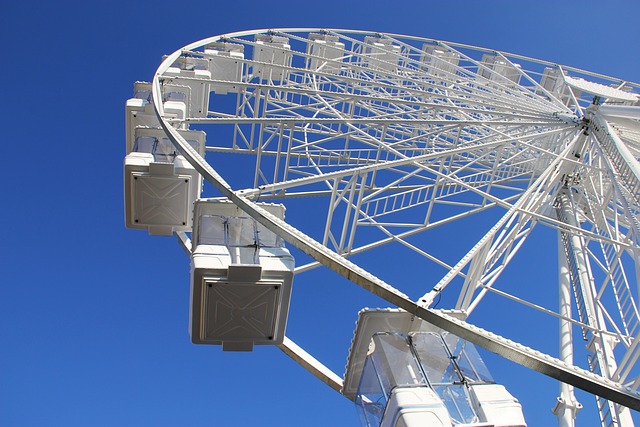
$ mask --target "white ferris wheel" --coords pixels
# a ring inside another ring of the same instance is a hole
[[[314,375],[359,405],[364,425],[407,425],[449,417],[442,425],[525,425],[516,399],[490,379],[472,346],[481,347],[559,381],[559,394],[553,410],[562,426],[571,426],[581,405],[574,396],[574,386],[594,394],[602,426],[633,426],[631,411],[640,409],[640,313],[638,308],[640,268],[640,85],[524,56],[426,38],[351,30],[279,29],[249,31],[212,37],[184,47],[164,58],[151,83],[136,82],[134,97],[127,101],[127,155],[125,159],[125,211],[127,227],[148,230],[150,234],[175,235],[191,258],[191,338],[194,343],[222,345],[224,350],[247,351],[255,345],[276,345]],[[305,287],[323,286],[305,278],[327,268],[387,302],[385,309],[364,309],[352,317],[358,319],[345,375],[337,375],[286,336],[287,313]],[[545,281],[528,275],[537,270],[544,273]],[[428,400],[431,409],[417,416]],[[552,345],[536,348],[541,339]]]

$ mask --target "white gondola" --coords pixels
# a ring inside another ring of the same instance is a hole
[[[216,42],[206,45],[204,51],[208,59],[209,64],[208,67],[212,81],[208,89],[217,94],[237,93],[240,90],[238,84],[241,80],[243,74],[244,58],[244,46],[240,44],[221,42]]]
[[[290,299],[294,265],[293,258],[280,238],[250,217],[229,201],[217,199],[204,199],[196,202],[194,210],[193,246],[191,268],[190,334],[193,343],[222,345],[222,350],[241,351],[251,351],[254,345],[282,344],[284,338]],[[280,219],[284,219],[284,206],[277,204],[261,204],[262,208]]]
[[[193,202],[200,196],[202,188],[202,177],[177,151],[162,129],[146,127],[136,127],[134,143],[125,158],[124,167],[125,207],[125,223],[128,228],[148,230],[151,235],[169,235],[177,231],[189,231],[191,227]],[[196,151],[203,155],[206,135],[201,131],[180,130],[179,132]]]
[[[381,37],[373,36],[365,36],[362,52],[363,56],[362,59],[364,65],[373,69],[391,73],[397,72],[401,49],[399,45],[394,44],[389,40]]]
[[[307,68],[318,72],[335,74],[340,73],[343,59],[345,52],[345,47],[344,43],[340,42],[337,36],[326,34],[314,33],[310,33],[306,51],[309,56],[307,59]]]
[[[126,106],[125,110],[126,146],[127,154],[133,151],[134,141],[134,135],[136,127],[150,127],[161,128],[153,106],[151,95],[151,84],[147,82],[136,82],[134,85],[134,97],[126,101]],[[190,100],[190,88],[186,86],[174,85],[165,85],[163,95],[165,116],[170,119],[177,119],[184,120],[187,113],[187,106]]]
[[[262,81],[277,81],[281,82],[287,80],[289,69],[291,67],[292,55],[291,49],[288,38],[281,36],[277,36],[266,34],[257,34],[255,37],[255,44],[253,47],[253,60],[257,62],[253,66],[253,75],[258,77]]]
[[[510,85],[515,84],[519,84],[521,76],[520,65],[509,62],[495,54],[483,54],[481,61],[481,66],[478,67],[478,75],[479,75],[491,81],[501,84],[506,84]]]
[[[545,67],[542,75],[540,79],[540,85],[550,94],[562,102],[563,104],[568,105],[572,102],[572,90],[566,83],[565,79],[568,75],[566,71],[564,71],[559,67]],[[580,90],[573,90],[573,95],[579,100],[582,94]],[[538,93],[545,95],[542,90],[538,90]]]
[[[366,309],[360,312],[345,375],[343,394],[353,397],[356,403],[362,427],[417,427],[421,426],[440,427],[460,426],[471,427],[526,427],[521,405],[503,386],[494,382],[486,366],[472,344],[423,321],[404,311],[398,309],[376,310]]]
[[[424,71],[434,76],[451,79],[455,76],[456,71],[460,58],[460,54],[433,43],[425,43],[422,47],[421,64]]]
[[[566,75],[566,71],[564,74],[561,69],[557,67],[545,67],[545,68],[541,77],[540,84],[544,89],[556,96],[559,97],[565,92],[566,86],[564,79],[564,75]]]
[[[190,89],[190,99],[188,104],[190,117],[206,117],[208,108],[209,81],[211,78],[211,73],[209,70],[209,62],[204,58],[181,57],[171,66],[167,70],[164,75],[169,79],[175,77],[173,81],[180,85],[188,86]]]

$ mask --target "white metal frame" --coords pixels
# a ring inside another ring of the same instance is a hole
[[[640,373],[636,363],[640,354],[640,315],[638,309],[638,279],[640,271],[640,182],[638,118],[632,106],[615,116],[602,94],[628,106],[638,99],[639,85],[590,72],[503,52],[418,37],[342,30],[282,29],[241,32],[213,37],[188,45],[168,56],[155,73],[152,88],[155,110],[161,125],[181,153],[215,189],[255,219],[314,260],[295,269],[297,274],[323,265],[389,302],[439,327],[516,362],[598,396],[602,424],[634,425],[627,408],[640,409]],[[471,316],[488,294],[520,303],[522,308],[558,318],[565,345],[580,345],[565,331],[578,327],[589,340],[590,364],[574,362],[570,350],[558,359],[430,308],[440,297],[451,293],[458,298],[454,308]],[[559,280],[558,291],[565,294],[562,310],[552,310],[518,295],[518,288],[501,288],[502,273],[538,224],[559,230],[561,262],[569,276]],[[399,244],[445,269],[442,278],[417,301],[347,259],[392,243]],[[455,263],[419,244],[415,236],[490,211],[505,212],[492,228]],[[208,128],[211,136],[217,127],[232,128],[232,138],[207,146],[207,155],[248,155],[255,166],[252,183],[229,183],[180,136],[177,127]],[[245,46],[238,82],[166,73],[182,55],[210,59],[216,56],[203,50],[205,45],[222,41]],[[163,84],[196,87],[234,86],[235,105],[215,107],[206,114],[189,114],[185,120],[165,116],[162,100]],[[286,204],[288,199],[313,196],[329,201],[323,234],[309,235],[258,207],[256,200],[274,200]],[[281,349],[331,387],[340,391],[342,380],[286,337]],[[256,62],[248,52],[257,47],[256,34],[287,40],[286,59],[259,56]],[[323,34],[345,52],[340,57],[333,51],[308,49],[309,34]],[[576,410],[567,417],[567,409],[580,406],[565,385],[560,394],[565,406],[555,409],[561,421],[570,426]],[[434,54],[421,46],[438,46],[438,58],[456,58],[445,67],[430,67],[425,59]],[[481,58],[490,54],[512,73],[502,79]],[[540,84],[550,66],[564,82],[548,90]],[[191,250],[188,234],[176,233],[186,251]],[[277,67],[278,80],[269,79],[264,70]],[[571,304],[565,299],[568,285],[575,296]],[[575,87],[576,78],[596,82]],[[365,40],[378,39],[374,50]]]

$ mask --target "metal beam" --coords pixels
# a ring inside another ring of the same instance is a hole
[[[287,337],[285,337],[283,343],[278,346],[282,351],[297,363],[311,373],[320,380],[336,391],[340,393],[343,387],[343,380],[336,374],[308,353]]]

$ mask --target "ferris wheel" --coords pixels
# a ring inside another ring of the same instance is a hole
[[[419,37],[350,30],[280,29],[248,31],[212,37],[184,47],[165,58],[151,82],[138,82],[127,106],[127,156],[125,160],[126,226],[161,235],[175,235],[191,258],[191,338],[194,343],[219,344],[226,350],[247,351],[255,345],[276,345],[331,388],[362,404],[367,425],[379,425],[370,400],[360,393],[376,332],[406,337],[412,355],[423,334],[439,335],[458,375],[467,375],[445,335],[449,334],[561,381],[555,409],[560,425],[572,425],[581,405],[574,396],[574,386],[594,394],[602,425],[633,426],[630,408],[640,410],[640,313],[638,309],[640,269],[640,85],[603,75],[509,53]],[[302,286],[317,286],[306,276],[327,268],[387,302],[388,308],[360,312],[344,378],[336,374],[286,336],[287,314]],[[477,413],[479,395],[471,398],[470,414],[450,415],[453,424],[491,421],[490,415]],[[547,273],[544,284],[523,269],[526,264]],[[512,321],[529,326],[512,331],[504,326]],[[391,344],[378,336],[377,349]],[[554,344],[536,349],[540,339]]]

